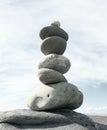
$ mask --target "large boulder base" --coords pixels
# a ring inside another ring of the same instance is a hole
[[[55,110],[51,112],[52,111],[44,112],[33,111],[26,109],[19,109],[21,110],[17,110],[2,112],[0,114],[0,130],[45,130],[43,129],[48,130],[107,130],[107,116],[106,118],[102,123],[104,124],[100,124],[101,119],[103,121],[103,117],[102,116],[100,121],[100,117],[99,116],[99,121],[100,122],[96,123],[96,119],[95,117],[91,117],[95,120],[93,120],[87,116],[80,113],[75,112],[67,109]]]
[[[83,101],[83,95],[78,89],[76,86],[70,83],[64,82],[60,82],[62,83],[51,84],[47,85],[43,85],[39,87],[35,87],[35,88],[32,92],[28,97],[27,99],[27,103],[28,107],[32,110],[50,110],[55,109],[68,108],[73,110],[81,106],[81,105]]]

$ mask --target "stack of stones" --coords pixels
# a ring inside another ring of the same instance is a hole
[[[68,82],[64,75],[69,69],[71,65],[69,59],[68,59],[62,55],[66,49],[68,37],[68,35],[64,30],[60,28],[60,24],[57,20],[56,22],[54,22],[49,26],[43,28],[40,32],[40,36],[42,40],[41,49],[42,52],[45,56],[40,62],[38,66],[38,76],[40,80],[43,84],[41,87],[36,87],[30,95],[29,95],[27,103],[28,107],[32,110],[36,110],[43,111],[48,110],[65,108],[73,110],[81,106],[81,105],[83,101],[83,95],[78,89],[76,86]]]

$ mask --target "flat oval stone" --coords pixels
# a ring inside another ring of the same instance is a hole
[[[67,42],[68,38],[68,35],[64,30],[59,27],[55,26],[46,26],[48,27],[44,27],[40,32],[40,37],[42,40],[48,37],[54,36],[58,36],[64,38]]]
[[[39,63],[38,67],[39,69],[43,68],[47,68],[55,70],[63,74],[67,72],[69,69],[71,65],[69,59],[68,59],[65,57],[61,55],[54,54],[50,54],[41,59],[41,61]]]
[[[44,39],[41,45],[41,51],[46,55],[53,53],[58,54],[60,55],[64,53],[65,50],[67,45],[66,41],[62,38],[57,36],[51,36],[53,37],[49,37],[45,39]]]
[[[57,83],[60,82],[67,82],[66,78],[59,72],[54,70],[45,68],[42,68],[38,70],[38,76],[40,81],[45,84]]]
[[[58,109],[65,108],[73,110],[81,106],[81,105],[83,101],[83,94],[79,91],[77,87],[72,84],[65,82],[61,82],[61,83],[45,85],[40,87],[36,87],[30,95],[27,100],[27,104],[28,106],[31,110],[47,110]]]
[[[0,115],[0,130],[107,130],[107,116],[94,116],[89,117],[83,114],[79,113],[76,112],[71,110],[65,109],[56,110],[52,111],[34,111],[27,109],[16,109],[18,110],[13,110],[1,112]],[[92,118],[94,117],[94,119]]]

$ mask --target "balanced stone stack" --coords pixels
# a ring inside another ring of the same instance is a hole
[[[107,130],[107,117],[101,117],[91,116],[91,118],[83,114],[72,111],[77,108],[82,104],[83,100],[83,96],[76,86],[68,82],[64,75],[69,69],[71,64],[70,63],[69,59],[68,59],[61,54],[63,54],[65,50],[67,45],[68,35],[64,30],[60,28],[60,23],[58,22],[54,22],[49,26],[45,27],[40,31],[40,35],[41,39],[43,39],[41,46],[41,50],[45,56],[40,62],[38,66],[38,76],[40,80],[43,84],[41,87],[35,87],[35,88],[28,98],[28,107],[31,109],[25,109],[13,110],[2,112],[0,112],[0,130],[54,130]],[[98,123],[95,122],[97,121]]]
[[[69,69],[71,65],[69,59],[68,59],[62,55],[66,49],[68,37],[68,35],[64,30],[60,28],[60,24],[57,20],[56,22],[54,22],[49,26],[43,28],[40,32],[40,36],[42,40],[41,49],[42,52],[45,56],[40,62],[38,66],[38,76],[43,85],[39,87],[36,87],[30,95],[29,95],[27,104],[30,109],[33,110],[41,110],[43,111],[48,110],[65,108],[73,110],[81,106],[81,105],[83,101],[83,95],[78,89],[76,86],[68,82],[64,75]]]

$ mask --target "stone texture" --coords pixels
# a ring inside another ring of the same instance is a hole
[[[94,115],[90,117],[94,120],[96,120],[96,122],[101,122],[99,123],[103,124],[107,125],[107,116],[105,115],[106,116],[101,115],[103,116]]]
[[[75,122],[75,123],[77,122],[85,126],[86,125],[84,121],[87,120],[88,120],[88,125],[93,124],[90,119],[86,116],[82,114],[78,113],[75,112],[67,109],[56,110],[44,112],[43,111],[37,112],[39,111],[32,111],[28,109],[19,109],[15,110],[2,112],[0,114],[0,123],[12,123],[18,125],[34,125],[49,124],[47,125],[51,124],[60,123],[58,124],[63,123],[70,123]],[[83,118],[82,120],[80,119]]]
[[[44,110],[44,111],[46,110],[59,109],[64,108],[68,108],[72,110],[78,108],[80,106],[81,106],[83,100],[83,96],[81,92],[77,89],[77,87],[72,84],[66,82],[62,82],[60,83],[54,84],[44,85],[40,87],[36,87],[29,96],[27,100],[27,104],[30,109],[33,110],[41,110],[39,111]]]
[[[65,57],[61,55],[54,54],[50,54],[42,58],[40,62],[39,63],[38,67],[39,69],[42,68],[47,68],[55,70],[63,74],[67,72],[69,69],[71,65],[69,59],[68,59]]]
[[[67,82],[66,78],[59,72],[51,69],[46,68],[42,68],[38,70],[38,77],[41,82],[45,84],[52,84],[50,83],[54,84],[53,83],[63,82]]]
[[[66,43],[65,39],[57,36],[51,36],[53,37],[49,37],[43,40],[41,46],[41,51],[46,55],[53,53],[61,55],[62,54],[63,54],[66,48],[67,43]]]
[[[40,32],[40,36],[42,40],[48,37],[54,36],[58,36],[64,38],[67,42],[68,38],[68,34],[62,29],[56,26],[46,26],[48,27],[44,27]]]
[[[0,114],[0,130],[45,130],[43,129],[48,130],[107,130],[107,124],[106,126],[104,121],[102,125],[100,121],[97,124],[96,122],[96,118],[93,120],[87,116],[83,114],[78,113],[70,110],[64,109],[51,111],[49,112],[43,112],[33,111],[26,109],[19,109],[21,110],[17,110],[2,112]],[[103,117],[99,117],[102,121],[103,121]],[[107,116],[106,118],[106,124],[107,122]]]

